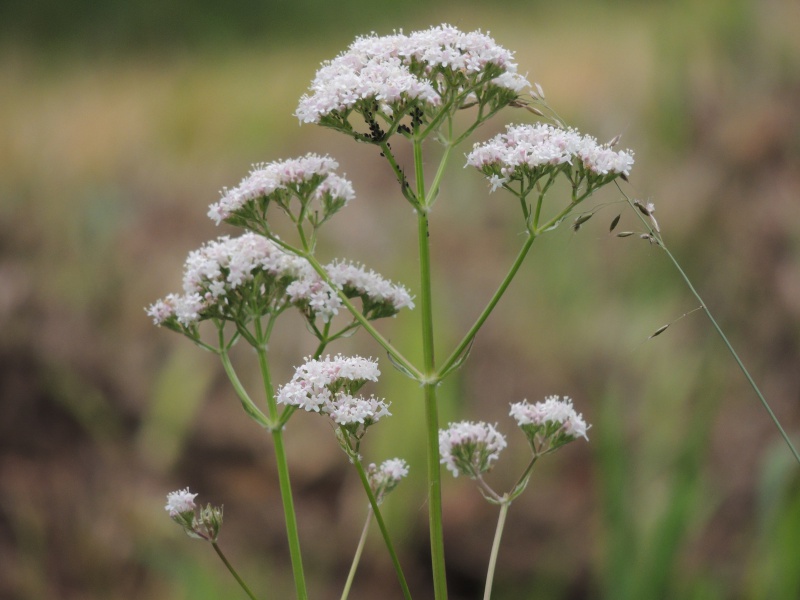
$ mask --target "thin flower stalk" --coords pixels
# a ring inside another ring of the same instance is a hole
[[[228,560],[216,542],[212,542],[212,546],[215,551],[226,567],[239,585],[251,600],[256,600],[256,597]]]
[[[483,599],[490,600],[501,540],[504,529],[507,513],[511,503],[509,499],[504,499],[500,504],[500,509],[495,533],[494,537],[488,566]]]
[[[438,371],[438,378],[442,379],[452,372],[453,367],[457,364],[460,358],[472,343],[478,332],[503,296],[522,265],[537,236],[527,231],[525,241],[509,271],[480,315]]]
[[[637,207],[634,201],[620,189],[621,192],[635,213],[647,229],[649,237],[663,250],[686,284],[690,291],[695,297],[709,320],[753,390],[762,406],[768,414],[796,461],[800,464],[800,455],[755,381],[712,314],[710,310],[675,257],[664,242],[660,232],[651,220],[647,219]]]
[[[358,544],[357,548],[355,552],[349,573],[341,596],[341,600],[347,600],[353,583],[354,579],[365,545],[370,523],[372,519],[372,508],[370,505],[367,515]]]
[[[389,554],[405,599],[411,600],[411,594],[396,552],[389,533],[379,507],[378,501],[374,494],[367,474],[360,459],[356,455],[353,461],[364,489],[368,497],[371,509],[380,530]]]

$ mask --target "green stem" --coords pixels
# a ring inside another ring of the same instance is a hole
[[[427,467],[429,514],[429,525],[434,592],[436,600],[445,600],[447,596],[442,517],[441,478],[438,438],[438,407],[436,393],[436,371],[434,347],[430,250],[429,239],[429,224],[427,207],[421,207],[417,210],[420,275],[420,303],[423,355],[423,379],[426,425]],[[415,170],[418,198],[426,198],[422,159],[421,139],[414,139]]]
[[[283,427],[271,427],[270,431],[273,438],[280,490],[285,518],[286,530],[295,585],[298,600],[308,600],[297,523],[293,500],[287,459],[282,436]],[[267,335],[263,335],[260,321],[256,320],[256,334],[259,344],[256,348],[270,416],[273,422],[279,421],[278,409],[270,374],[267,356],[267,344],[271,323],[268,328]]]
[[[796,449],[752,377],[713,316],[703,300],[676,259],[666,246],[664,245],[659,236],[657,239],[660,247],[665,251],[670,260],[678,271],[692,293],[699,302],[706,315],[756,394],[761,404],[766,411],[776,427],[798,463],[800,463],[800,455]]]
[[[387,528],[384,521],[376,498],[369,483],[369,479],[361,461],[356,454],[353,460],[361,481],[370,503],[370,506],[380,530],[394,567],[405,599],[411,600],[411,595],[404,574]]]
[[[710,311],[702,298],[675,257],[666,246],[660,233],[644,216],[631,199],[620,187],[617,181],[617,187],[639,219],[647,229],[650,235],[664,251],[692,293],[698,301],[707,317],[727,348],[774,424],[796,460],[800,464],[800,455],[791,441],[757,385]]]
[[[271,428],[273,423],[255,404],[249,396],[240,381],[229,358],[227,351],[221,348],[219,354],[223,367],[237,394],[246,413],[258,423],[266,428]]]
[[[499,516],[491,552],[486,581],[484,595],[484,600],[490,600],[494,574],[496,566],[500,543],[503,531],[507,513],[510,503],[506,501],[501,504]]]
[[[253,600],[257,600],[255,596],[248,587],[227,559],[216,542],[212,542],[212,546],[221,560],[247,595]]]
[[[452,143],[447,143],[432,183],[428,192],[428,197],[424,199],[424,204],[429,207],[432,206],[436,199],[439,189],[451,151],[454,146]]]
[[[346,600],[348,597],[360,559],[362,555],[366,540],[369,527],[372,517],[372,510],[370,506],[365,522],[349,573],[342,593],[341,600]]]
[[[440,377],[444,378],[463,353],[472,342],[477,333],[496,306],[502,297],[521,266],[534,241],[537,237],[530,232],[526,232],[527,238],[519,252],[512,266],[501,284],[481,314],[459,344],[450,355],[438,372]]]
[[[404,369],[415,379],[419,381],[423,378],[422,373],[387,340],[374,328],[370,322],[352,303],[349,298],[345,295],[343,290],[331,282],[323,266],[318,262],[314,256],[307,253],[299,252],[293,248],[293,252],[303,257],[331,288],[338,291],[338,294],[343,303],[353,317],[386,351],[395,363]]]

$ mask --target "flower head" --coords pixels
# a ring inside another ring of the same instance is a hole
[[[404,286],[395,284],[381,276],[373,270],[367,271],[365,267],[342,261],[335,261],[326,266],[326,270],[332,282],[342,289],[349,298],[359,297],[362,302],[363,313],[370,319],[386,316],[393,316],[402,308],[414,309],[414,305],[412,297]]]
[[[368,398],[351,396],[343,392],[338,392],[323,409],[337,425],[359,429],[359,425],[365,428],[375,423],[385,416],[391,416],[386,402],[373,396]]]
[[[525,434],[535,451],[539,451],[544,447],[555,448],[581,437],[588,440],[587,431],[589,427],[581,415],[575,411],[571,400],[568,396],[563,398],[553,395],[548,397],[542,402],[530,404],[525,400],[521,402],[511,404],[510,414],[516,421]]]
[[[380,503],[387,494],[393,490],[408,473],[408,466],[405,460],[398,458],[393,458],[383,462],[379,467],[372,463],[367,467],[367,474],[371,488],[376,497],[376,500]]]
[[[223,507],[214,507],[210,505],[198,508],[194,502],[194,498],[198,495],[190,492],[188,488],[168,493],[165,508],[172,519],[183,528],[186,534],[195,539],[201,539],[212,542],[216,542],[222,525],[223,517]]]
[[[342,430],[347,434],[360,438],[367,428],[386,416],[391,416],[386,402],[373,396],[366,398],[355,394],[367,381],[377,381],[380,372],[376,361],[357,356],[351,357],[338,356],[328,356],[323,359],[307,359],[305,363],[297,368],[290,382],[279,388],[275,397],[278,403],[326,415]]]
[[[540,123],[533,125],[508,125],[506,132],[482,143],[476,143],[467,157],[466,166],[472,166],[481,171],[489,180],[492,191],[510,181],[521,181],[524,187],[530,186],[539,179],[547,175],[554,175],[561,171],[574,173],[578,179],[585,178],[589,186],[598,187],[619,176],[628,176],[633,165],[633,154],[629,151],[614,151],[607,145],[598,144],[594,138],[580,134],[577,130],[560,128],[547,124]]]
[[[145,309],[155,324],[186,332],[205,319],[235,320],[244,317],[251,318],[280,310],[287,305],[295,305],[310,321],[318,317],[326,323],[340,311],[342,302],[337,291],[322,279],[304,259],[287,252],[262,235],[249,232],[237,238],[221,237],[190,253],[184,267],[183,294],[170,294]],[[393,283],[370,269],[342,261],[333,261],[326,268],[332,283],[350,298],[359,297],[362,302],[362,311],[369,320],[396,315],[404,307],[413,308],[413,301],[405,287]]]
[[[348,180],[335,173],[338,163],[330,157],[310,153],[299,158],[254,165],[251,171],[235,188],[222,190],[222,199],[210,206],[208,216],[218,224],[225,221],[238,225],[260,230],[266,225],[262,218],[270,202],[274,201],[289,211],[291,198],[296,196],[303,207],[313,200],[320,204],[319,216],[310,218],[318,219],[318,224],[330,217],[355,197],[352,185]]]
[[[370,134],[362,137],[379,141],[384,133],[378,121],[383,121],[393,128],[404,115],[416,113],[416,119],[424,120],[434,111],[445,105],[456,111],[467,100],[498,108],[511,102],[530,83],[517,72],[512,53],[500,46],[489,36],[479,31],[465,33],[448,24],[406,34],[399,32],[386,36],[371,35],[357,38],[344,53],[322,65],[311,84],[309,92],[301,98],[296,114],[302,123],[316,123],[352,132],[346,118],[352,111],[361,114],[370,126]]]
[[[464,422],[450,423],[448,428],[439,431],[440,462],[446,466],[456,478],[460,473],[474,479],[491,469],[493,463],[499,456],[500,451],[507,446],[504,436],[498,432],[494,426],[483,422]]]
[[[171,294],[151,305],[146,311],[156,325],[165,325],[175,329],[190,328],[202,320],[210,318],[232,319],[239,314],[243,304],[248,306],[247,314],[256,315],[264,314],[286,302],[286,288],[291,282],[300,277],[308,268],[303,260],[286,252],[264,237],[251,232],[236,238],[223,236],[190,253],[184,266],[183,285],[183,295]]]
[[[188,487],[184,489],[172,492],[167,495],[167,502],[165,509],[172,518],[185,513],[194,513],[196,506],[193,499],[198,495],[190,492]]]

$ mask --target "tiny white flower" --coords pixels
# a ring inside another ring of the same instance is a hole
[[[490,189],[490,193],[492,193],[503,186],[509,179],[506,177],[501,177],[497,175],[493,175],[489,177]]]

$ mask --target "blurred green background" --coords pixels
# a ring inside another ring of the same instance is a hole
[[[795,439],[800,426],[800,5],[794,0],[505,2],[501,7],[478,2],[172,1],[36,3],[5,0],[0,12],[0,598],[205,599],[242,596],[209,548],[185,537],[163,512],[166,492],[189,485],[202,501],[225,505],[226,522],[221,543],[260,597],[291,598],[291,579],[269,437],[246,418],[214,358],[149,322],[142,308],[180,286],[181,264],[189,251],[223,232],[204,216],[218,189],[236,184],[252,163],[316,152],[333,154],[353,181],[359,198],[329,226],[320,251],[324,257],[348,256],[416,289],[414,264],[407,261],[416,226],[376,151],[314,126],[299,127],[292,113],[321,61],[335,56],[358,34],[451,23],[464,30],[489,29],[568,122],[604,140],[623,133],[622,145],[638,153],[629,191],[654,203],[665,237]],[[609,236],[608,224],[622,207],[611,204],[575,233],[565,226],[537,241],[531,257],[475,344],[468,367],[442,387],[443,418],[497,420],[511,444],[491,479],[501,489],[513,482],[526,460],[524,442],[506,417],[509,402],[565,393],[592,424],[589,444],[573,444],[537,466],[530,488],[511,508],[495,586],[497,599],[799,598],[800,592],[800,477],[788,451],[703,315],[696,311],[648,342],[652,332],[698,306],[662,253],[642,240]],[[446,353],[482,307],[516,254],[521,226],[515,204],[486,185],[455,159],[432,220],[440,353]],[[355,476],[323,421],[301,413],[292,420],[286,436],[312,598],[338,598],[366,510]],[[391,400],[395,417],[371,431],[363,451],[370,462],[403,455],[412,465],[412,476],[385,502],[415,598],[430,598],[419,391],[383,362],[384,378],[377,392]],[[480,598],[496,515],[469,482],[447,478],[444,493],[451,598]],[[357,578],[352,598],[400,598],[382,543],[373,536]],[[272,351],[277,381],[285,381],[314,343],[296,320],[282,325]],[[409,355],[415,355],[415,313],[378,326]],[[378,348],[361,333],[333,350],[378,355]],[[257,384],[251,355],[242,349],[237,358],[245,380]],[[475,133],[482,141],[503,127],[499,121]],[[608,190],[593,202],[615,203],[620,196]],[[626,213],[621,228],[636,227],[633,215]]]

